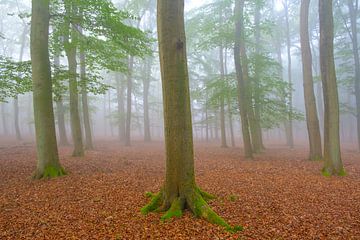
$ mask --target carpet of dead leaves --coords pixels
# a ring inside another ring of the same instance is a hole
[[[360,239],[360,154],[350,150],[343,150],[343,159],[349,176],[327,178],[320,175],[321,162],[310,162],[306,160],[307,152],[305,148],[296,148],[292,150],[279,146],[270,146],[266,153],[258,155],[253,161],[245,160],[240,148],[221,149],[215,144],[200,144],[196,146],[196,176],[198,185],[207,191],[217,195],[219,199],[213,200],[210,204],[214,210],[231,224],[244,226],[245,230],[235,234],[230,234],[223,229],[200,219],[194,218],[190,212],[186,211],[183,217],[166,222],[160,222],[160,214],[141,215],[139,209],[149,201],[143,194],[147,191],[158,191],[164,178],[165,167],[163,146],[159,142],[146,144],[136,141],[132,147],[124,147],[114,141],[97,142],[96,150],[87,152],[85,158],[72,158],[70,147],[60,148],[61,161],[70,175],[52,180],[32,181],[30,177],[36,165],[35,147],[31,144],[3,145],[0,149],[0,239],[188,239]]]

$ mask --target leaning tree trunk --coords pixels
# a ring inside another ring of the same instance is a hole
[[[292,67],[291,52],[291,47],[290,30],[289,21],[288,4],[288,0],[284,0],[284,6],[286,25],[286,31],[287,47],[288,67],[288,80],[290,91],[288,101],[288,120],[286,124],[285,123],[285,128],[287,140],[287,145],[291,148],[295,147],[294,146],[293,127],[293,102],[292,104],[293,99],[292,92],[292,76],[291,71]]]
[[[323,174],[327,176],[334,175],[344,175],[345,173],[341,158],[339,128],[339,104],[337,84],[333,50],[333,42],[334,38],[333,27],[333,19],[332,0],[319,0],[319,7],[320,29],[320,58],[321,78],[323,85],[324,109],[324,162]]]
[[[196,216],[204,218],[213,223],[215,223],[231,229],[229,225],[212,210],[204,200],[211,196],[200,190],[195,183],[193,143],[191,113],[189,84],[186,51],[186,44],[184,24],[184,0],[158,0],[158,28],[159,50],[163,93],[164,115],[166,154],[166,177],[164,186],[157,195],[154,195],[152,201],[141,210],[145,214],[152,211],[167,211],[162,217],[163,220],[182,215],[182,210],[186,207],[190,209]]]
[[[241,62],[240,52],[242,35],[243,16],[244,0],[237,0],[235,3],[235,8],[234,12],[235,16],[235,35],[234,54],[234,58],[236,73],[237,81],[238,97],[238,101],[240,113],[241,122],[243,139],[245,156],[247,158],[253,158],[253,153],[250,134],[249,127],[248,111],[246,101],[246,95],[247,87],[246,83],[243,78],[243,72]]]
[[[59,162],[53,109],[52,100],[52,85],[48,45],[49,27],[49,21],[50,17],[49,12],[49,0],[33,0],[32,3],[31,28],[31,55],[32,69],[33,91],[34,116],[36,133],[37,153],[37,167],[33,177],[37,179],[55,177],[66,174],[65,173]]]
[[[90,150],[94,149],[92,138],[91,126],[90,121],[90,116],[89,109],[88,96],[86,86],[86,68],[85,55],[84,51],[80,51],[80,76],[82,83],[82,90],[81,94],[82,100],[83,119],[85,135],[85,149]]]
[[[127,78],[127,106],[126,117],[125,140],[124,145],[126,146],[130,146],[131,144],[131,125],[132,105],[132,77],[133,63],[134,59],[132,55],[131,57],[129,57],[128,69]]]
[[[312,71],[312,57],[309,39],[308,25],[308,21],[309,9],[310,0],[302,0],[301,4],[300,23],[300,34],[301,44],[302,62],[303,70],[304,92],[306,114],[306,118],[308,133],[310,150],[309,159],[312,160],[320,160],[322,157],[322,152],[321,137],[318,117],[317,114],[316,99],[315,99],[313,78]]]

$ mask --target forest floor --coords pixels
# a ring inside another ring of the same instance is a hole
[[[143,195],[147,191],[157,192],[163,183],[165,166],[163,146],[159,143],[146,144],[135,142],[133,147],[126,147],[107,141],[97,142],[96,150],[87,152],[84,158],[71,158],[71,147],[60,148],[61,162],[70,175],[52,180],[33,181],[30,177],[36,165],[35,147],[31,144],[5,145],[0,146],[0,239],[200,239],[360,239],[360,154],[354,151],[343,150],[343,159],[348,175],[344,177],[323,177],[320,172],[322,162],[307,162],[307,150],[301,147],[292,150],[279,146],[270,146],[266,153],[258,155],[251,161],[244,159],[240,148],[223,149],[214,144],[197,144],[196,149],[196,176],[198,185],[203,189],[218,196],[216,200],[209,202],[213,209],[231,224],[244,226],[244,231],[233,234],[227,232],[222,228],[193,217],[187,210],[183,217],[166,222],[160,222],[160,214],[141,215],[140,210],[149,200]]]

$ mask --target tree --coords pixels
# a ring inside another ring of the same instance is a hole
[[[235,63],[236,73],[238,84],[237,86],[238,90],[238,98],[240,114],[242,130],[244,146],[245,158],[252,158],[253,154],[252,146],[251,141],[249,129],[248,109],[248,105],[246,104],[247,100],[247,86],[243,76],[243,72],[240,54],[241,48],[242,30],[243,22],[243,18],[244,0],[236,0],[235,5],[235,34],[234,55],[234,59]]]
[[[320,60],[321,78],[323,85],[324,107],[324,163],[323,174],[327,176],[336,175],[344,175],[345,171],[342,163],[340,149],[339,122],[339,102],[334,57],[334,52],[333,44],[334,38],[332,0],[319,0],[319,7],[320,31]]]
[[[359,56],[358,35],[358,28],[357,30],[358,22],[357,24],[358,16],[358,9],[359,3],[358,5],[358,0],[348,0],[348,7],[349,9],[351,34],[350,35],[352,43],[353,56],[354,60],[355,75],[354,84],[355,88],[356,108],[357,127],[358,149],[360,152],[360,60]]]
[[[239,228],[233,229],[207,205],[206,199],[213,196],[200,190],[195,183],[194,162],[192,128],[189,84],[184,23],[184,0],[166,1],[168,0],[159,0],[157,13],[159,49],[163,93],[166,153],[166,173],[165,184],[158,194],[154,195],[150,203],[142,209],[142,213],[146,214],[152,211],[167,211],[161,218],[164,220],[174,217],[181,217],[183,208],[188,207],[196,216],[201,217],[213,223],[218,224],[232,230],[238,230]]]
[[[285,0],[284,3],[285,18],[286,24],[286,37],[287,47],[288,67],[288,77],[289,87],[292,88],[292,76],[291,71],[292,67],[291,50],[291,38],[290,34],[289,17],[289,11],[288,0]],[[294,148],[293,127],[293,105],[292,100],[293,102],[292,95],[292,91],[291,91],[288,98],[288,105],[289,109],[288,116],[288,120],[285,125],[286,136],[287,138],[287,143],[290,148]]]
[[[36,133],[37,151],[37,167],[33,177],[37,179],[60,176],[66,174],[59,162],[58,151],[57,147],[52,98],[52,89],[51,74],[48,45],[49,25],[50,14],[49,13],[49,0],[32,0],[31,35],[31,53],[32,67],[33,89],[34,115]]]
[[[306,114],[306,118],[310,150],[309,159],[312,160],[318,160],[322,158],[322,152],[321,137],[315,97],[314,91],[314,87],[312,71],[312,57],[309,39],[308,21],[310,0],[302,0],[301,4],[300,21],[300,38],[301,44],[302,62],[303,70],[304,92]]]

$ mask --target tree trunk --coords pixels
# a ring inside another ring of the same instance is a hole
[[[354,5],[354,1],[352,0],[348,0],[348,5],[350,17],[351,29],[351,34],[353,53],[354,60],[355,76],[354,84],[356,103],[356,109],[357,127],[357,131],[358,149],[360,152],[360,61],[359,57],[358,36],[358,28],[357,30],[358,22],[357,24],[358,16],[358,0],[356,0],[355,7]]]
[[[81,93],[82,101],[83,118],[85,134],[85,147],[88,151],[94,149],[92,138],[91,126],[90,121],[90,117],[88,99],[87,91],[86,86],[86,63],[85,54],[82,50],[80,53],[80,77],[82,82],[83,80],[83,84],[82,86],[83,88]]]
[[[324,163],[323,174],[328,176],[333,175],[344,175],[345,173],[341,158],[340,147],[339,124],[339,104],[337,84],[333,50],[333,42],[334,38],[333,27],[333,19],[332,0],[320,0],[319,5],[320,31],[320,59],[321,77],[323,85],[324,107]]]
[[[8,134],[7,124],[6,121],[6,117],[5,104],[3,103],[1,103],[1,107],[2,123],[3,129],[3,133],[6,137]]]
[[[284,125],[286,126],[285,128],[287,140],[287,145],[291,148],[295,147],[294,146],[293,127],[293,118],[292,87],[292,76],[291,71],[292,67],[291,52],[291,45],[290,32],[288,8],[288,0],[284,0],[284,6],[286,25],[286,30],[287,46],[288,66],[288,81],[290,89],[289,97],[288,102],[288,122]]]
[[[248,158],[253,158],[253,153],[250,135],[249,128],[249,122],[247,110],[246,97],[247,87],[246,83],[243,78],[243,72],[241,62],[240,52],[242,35],[243,17],[244,0],[236,0],[234,13],[235,15],[235,38],[234,53],[234,57],[236,73],[237,81],[238,97],[238,101],[240,113],[241,122],[243,138],[245,157]]]
[[[125,122],[124,115],[125,117],[124,99],[124,95],[125,87],[123,83],[123,81],[121,81],[120,74],[118,73],[116,73],[116,80],[117,100],[117,109],[119,118],[118,121],[118,132],[119,140],[122,142],[124,142],[125,138]]]
[[[259,66],[260,64],[257,59],[258,59],[260,52],[260,37],[261,33],[260,28],[261,15],[260,8],[259,4],[257,4],[255,12],[255,51],[256,55],[255,68],[254,73],[255,71],[254,80],[254,109],[255,119],[254,126],[256,129],[257,133],[256,137],[257,137],[256,143],[257,142],[260,151],[266,150],[263,141],[263,137],[261,125],[261,111],[262,107],[260,103],[260,97],[259,93],[260,91],[260,87]]]
[[[49,25],[50,14],[49,13],[49,0],[34,0],[32,3],[31,28],[31,56],[32,68],[33,90],[34,116],[36,133],[37,153],[37,167],[33,177],[37,179],[55,177],[66,174],[65,173],[59,162],[53,109],[52,100],[52,90],[51,73],[48,47]]]
[[[234,147],[235,147],[235,140],[233,127],[232,112],[230,98],[228,94],[227,98],[228,114],[229,126],[230,130],[231,142],[231,146]]]
[[[227,148],[226,136],[225,117],[225,103],[224,94],[223,91],[220,95],[219,99],[220,105],[220,123],[221,141],[221,147],[223,148]],[[223,54],[224,50],[222,46],[220,46],[219,50],[220,68],[220,76],[222,81],[225,81],[224,58]]]
[[[15,128],[16,138],[18,141],[22,140],[20,129],[19,122],[19,110],[18,97],[17,95],[14,99],[13,105],[14,107],[14,122]]]
[[[309,39],[308,25],[308,21],[310,0],[302,0],[301,4],[300,21],[300,36],[301,42],[302,64],[303,70],[304,92],[306,114],[306,118],[308,133],[310,151],[309,158],[311,160],[320,160],[322,157],[322,152],[321,137],[315,97],[314,91],[314,87],[312,71],[312,57]]]
[[[132,56],[130,57],[129,58],[128,68],[127,79],[127,106],[126,123],[125,136],[125,140],[124,145],[126,146],[130,146],[131,144],[131,124],[132,104],[132,78],[133,62],[134,58]]]
[[[143,81],[143,100],[144,120],[144,141],[146,142],[150,142],[151,140],[150,126],[149,109],[149,103],[148,99],[149,93],[150,84],[151,74],[151,60],[150,58],[146,60],[145,67],[145,74],[146,74]]]
[[[14,99],[13,103],[14,105],[14,124],[15,128],[16,138],[18,141],[22,140],[20,128],[19,123],[19,108],[18,97],[17,95]],[[19,58],[19,62],[22,62],[23,58],[24,50],[26,42],[26,36],[28,32],[28,27],[29,26],[25,25],[21,36],[21,45]]]
[[[145,214],[151,211],[167,211],[161,218],[164,220],[174,217],[178,217],[182,215],[182,210],[186,207],[190,209],[196,216],[204,218],[213,223],[218,224],[230,229],[232,228],[209,207],[204,198],[210,196],[199,189],[195,184],[193,142],[189,84],[186,51],[186,44],[184,24],[184,0],[176,0],[172,1],[164,0],[158,0],[158,28],[159,50],[163,92],[165,133],[166,155],[166,175],[165,184],[159,194],[155,195],[150,203],[141,210]]]
[[[62,97],[61,95],[60,97],[56,102],[56,106],[57,112],[56,110],[57,115],[57,119],[59,134],[59,144],[62,146],[68,146],[69,144],[69,143],[66,132],[65,121],[65,110]],[[54,59],[54,65],[59,67],[60,65],[60,60],[59,56],[55,56]]]

